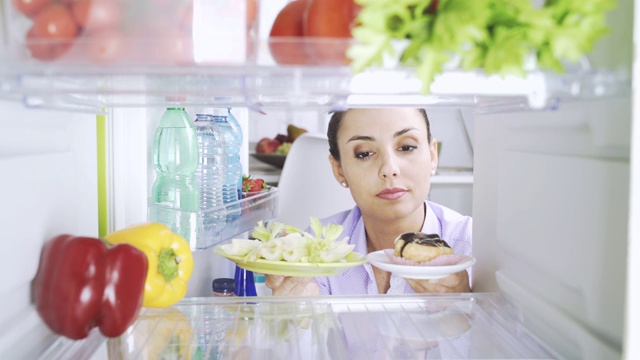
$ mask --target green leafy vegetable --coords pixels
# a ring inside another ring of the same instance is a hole
[[[596,41],[608,32],[605,20],[606,13],[615,7],[616,0],[547,0],[537,8],[530,0],[355,0],[362,7],[351,35],[357,40],[348,51],[354,72],[360,72],[367,68],[381,65],[386,56],[397,58],[402,66],[415,67],[418,78],[422,81],[423,93],[428,93],[434,79],[451,59],[458,59],[463,70],[483,69],[487,74],[514,75],[525,75],[524,66],[529,57],[534,57],[538,66],[560,72],[564,70],[563,62],[575,62],[591,50]],[[403,44],[403,50],[398,54],[393,42]]]
[[[342,261],[353,250],[354,245],[348,244],[349,237],[344,237],[341,241],[336,241],[343,231],[342,225],[328,224],[324,227],[318,218],[312,218],[310,226],[315,235],[304,232],[294,227],[277,222],[272,222],[266,225],[261,221],[257,223],[252,232],[253,240],[245,239],[232,239],[232,243],[222,245],[223,251],[229,255],[240,256],[244,257],[245,261],[254,261],[260,259],[275,261],[280,261],[310,263],[328,263]]]

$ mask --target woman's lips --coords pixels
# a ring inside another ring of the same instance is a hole
[[[407,191],[403,189],[395,188],[389,188],[383,190],[377,194],[378,197],[387,200],[396,200],[400,198],[405,195]]]

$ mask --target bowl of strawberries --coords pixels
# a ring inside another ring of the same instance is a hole
[[[270,190],[271,188],[263,179],[259,178],[254,178],[250,175],[243,175],[242,190],[242,197],[243,199],[255,196],[263,193]]]

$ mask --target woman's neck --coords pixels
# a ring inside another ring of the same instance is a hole
[[[383,221],[379,219],[369,217],[363,214],[363,218],[366,234],[368,252],[392,248],[394,247],[394,241],[400,234],[413,231],[417,232],[421,231],[426,217],[426,205],[424,205],[405,218],[392,220]]]

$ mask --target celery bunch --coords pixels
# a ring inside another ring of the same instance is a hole
[[[534,55],[538,66],[560,72],[564,71],[563,61],[574,62],[591,50],[597,39],[608,32],[605,20],[606,13],[616,6],[615,0],[546,0],[541,6],[535,7],[531,0],[355,0],[362,8],[356,20],[356,26],[352,32],[356,42],[348,51],[355,73],[369,67],[382,64],[385,53],[398,58],[401,65],[415,67],[418,78],[422,81],[422,91],[427,94],[436,75],[442,72],[443,66],[455,56],[459,58],[461,68],[465,70],[483,69],[487,74],[514,75],[523,75],[525,61],[528,56]],[[406,41],[406,46],[398,55],[392,45],[395,40]]]
[[[311,225],[314,235],[300,230],[294,227],[277,222],[272,222],[266,225],[260,220],[252,232],[253,239],[233,239],[231,243],[222,245],[222,250],[226,253],[233,256],[243,256],[245,261],[255,261],[261,259],[277,261],[308,263],[330,263],[343,261],[355,246],[348,244],[349,236],[337,241],[338,238],[343,231],[343,226],[335,224],[329,224],[325,226],[316,218],[311,217]]]

